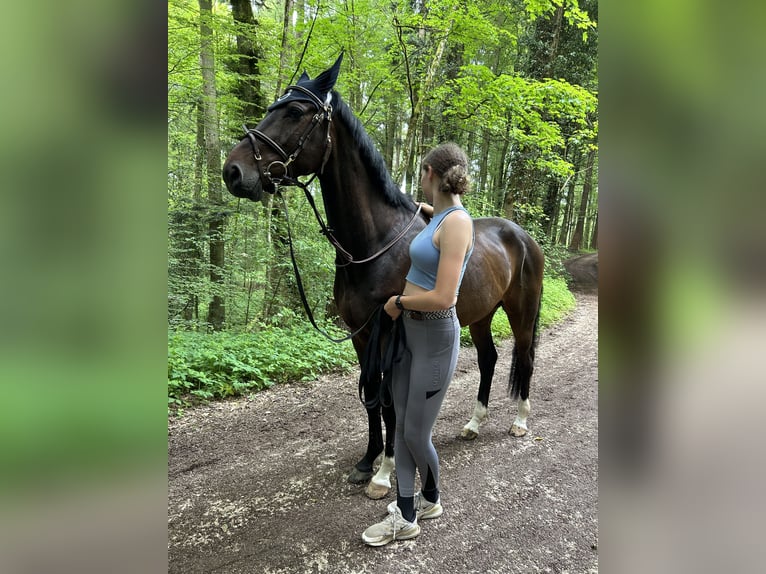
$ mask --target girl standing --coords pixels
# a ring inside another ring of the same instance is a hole
[[[474,244],[473,223],[471,217],[462,205],[461,196],[469,190],[468,160],[462,149],[451,142],[435,147],[423,160],[421,170],[421,188],[432,207],[424,206],[424,212],[433,216],[430,223],[410,244],[411,265],[403,293],[390,297],[383,309],[395,320],[402,316],[406,334],[407,348],[401,361],[394,365],[392,385],[394,407],[396,416],[395,461],[397,476],[397,500],[388,506],[389,517],[363,531],[362,538],[367,545],[382,546],[392,541],[414,538],[420,533],[419,519],[438,518],[443,512],[439,492],[439,458],[432,442],[432,430],[456,366],[460,340],[460,328],[455,309],[459,288]],[[420,474],[421,490],[415,494],[415,470]]]

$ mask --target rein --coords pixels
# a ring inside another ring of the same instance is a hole
[[[366,320],[361,327],[352,333],[342,338],[338,339],[332,337],[317,325],[306,296],[296,259],[294,253],[290,222],[286,203],[282,194],[277,190],[277,194],[281,201],[287,225],[288,238],[288,242],[292,264],[300,297],[305,310],[311,323],[316,330],[330,341],[337,343],[344,342],[353,338],[363,331],[377,314],[382,313],[382,305],[377,306],[370,316]]]
[[[302,188],[320,226],[321,232],[335,248],[338,254],[346,260],[345,263],[336,263],[336,267],[344,267],[350,264],[360,264],[367,263],[375,259],[387,251],[400,240],[401,240],[414,223],[422,207],[419,203],[413,216],[406,226],[387,244],[371,256],[361,259],[356,259],[346,250],[341,245],[324,222],[317,208],[313,197],[307,188],[308,184],[297,183],[298,186]]]

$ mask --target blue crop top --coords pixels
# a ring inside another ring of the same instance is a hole
[[[440,253],[433,243],[433,235],[448,214],[458,209],[467,212],[463,207],[454,206],[434,216],[426,227],[414,239],[410,245],[411,266],[406,277],[407,281],[428,290],[435,289]],[[459,290],[467,264],[474,247],[475,239],[472,239],[472,244],[465,256],[457,288],[456,295]]]

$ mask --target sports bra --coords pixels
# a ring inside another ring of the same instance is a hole
[[[433,245],[433,235],[448,214],[456,210],[461,210],[468,213],[463,207],[454,206],[434,216],[428,224],[412,241],[409,248],[411,265],[405,280],[428,290],[435,289],[440,253],[439,249]],[[475,237],[472,237],[472,243],[464,258],[456,293],[458,293],[464,275],[468,260],[472,253],[475,243]]]

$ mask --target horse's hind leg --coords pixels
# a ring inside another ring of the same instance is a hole
[[[527,418],[531,409],[529,398],[530,382],[533,372],[536,338],[537,323],[539,315],[540,294],[533,295],[527,290],[527,296],[522,295],[512,298],[517,303],[513,305],[504,305],[507,314],[514,334],[514,345],[512,363],[509,384],[511,398],[518,400],[517,416],[508,432],[514,436],[521,437],[528,433]]]
[[[382,407],[382,416],[386,431],[384,455],[377,473],[373,476],[365,491],[366,495],[372,499],[380,499],[386,496],[391,488],[390,476],[394,468],[394,458],[395,414],[393,405],[386,407]]]
[[[471,337],[477,350],[477,355],[480,373],[480,382],[477,400],[472,418],[462,429],[460,437],[466,440],[472,440],[478,437],[480,425],[488,419],[488,403],[495,366],[498,357],[491,333],[492,312],[488,317],[469,326]]]

